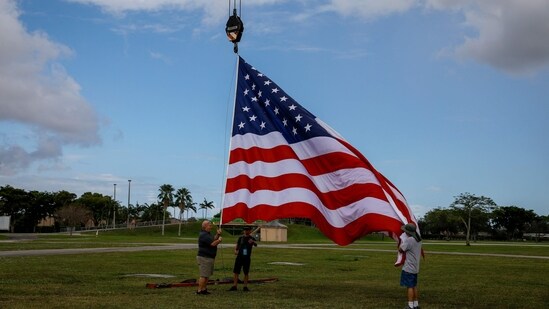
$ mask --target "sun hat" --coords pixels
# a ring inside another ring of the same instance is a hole
[[[416,226],[414,224],[410,223],[403,225],[401,228],[403,231],[413,236],[417,235],[416,234]]]

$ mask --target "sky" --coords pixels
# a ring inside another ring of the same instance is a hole
[[[239,7],[245,30],[239,46],[239,55],[275,82],[303,106],[332,127],[357,149],[403,193],[418,219],[431,209],[449,206],[461,192],[490,197],[500,206],[519,206],[545,216],[549,214],[549,115],[549,4],[547,0],[293,0],[244,0]],[[115,197],[122,205],[155,203],[162,184],[189,189],[195,202],[213,201],[216,208],[208,212],[208,217],[220,211],[226,169],[234,93],[236,57],[224,31],[234,1],[228,0],[0,0],[0,186],[10,185],[21,189],[54,192],[65,190],[78,194],[95,192]]]

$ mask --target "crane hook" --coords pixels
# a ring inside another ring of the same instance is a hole
[[[238,54],[238,42],[240,42],[244,29],[244,25],[241,19],[237,14],[236,6],[233,9],[233,14],[229,18],[226,24],[226,28],[225,29],[227,37],[234,45],[233,51]],[[230,7],[230,1],[229,4]]]

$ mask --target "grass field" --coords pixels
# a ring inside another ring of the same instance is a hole
[[[400,270],[392,265],[396,256],[395,243],[391,240],[381,240],[379,236],[373,236],[346,247],[334,246],[313,228],[290,226],[288,248],[269,247],[274,243],[260,243],[253,253],[251,278],[279,277],[279,282],[250,286],[251,292],[228,292],[228,285],[210,285],[211,296],[194,295],[195,288],[147,289],[144,284],[151,282],[176,282],[197,277],[198,272],[195,261],[196,249],[9,257],[0,257],[0,308],[193,308],[204,307],[227,308],[404,308],[406,291],[398,285]],[[424,241],[426,259],[422,261],[419,286],[421,308],[549,308],[549,244],[483,242],[467,247],[462,243]],[[165,236],[160,236],[158,228],[104,232],[73,236],[50,236],[22,242],[0,242],[0,251],[55,248],[107,247],[196,243],[198,224],[184,227],[181,237],[177,236],[178,225],[167,227]],[[228,246],[220,250],[213,279],[231,277],[233,260],[233,243],[237,239],[226,231],[223,242]],[[171,278],[147,278],[142,274],[162,274],[175,276]],[[507,256],[484,256],[479,254],[502,254]]]

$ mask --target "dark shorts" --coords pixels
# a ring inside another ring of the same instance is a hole
[[[407,288],[412,288],[417,286],[417,280],[418,276],[417,274],[409,273],[405,271],[402,271],[401,273],[400,284],[402,286],[409,287]]]
[[[233,273],[238,274],[240,274],[241,268],[246,276],[249,272],[251,262],[251,258],[249,257],[237,257],[234,264]]]

